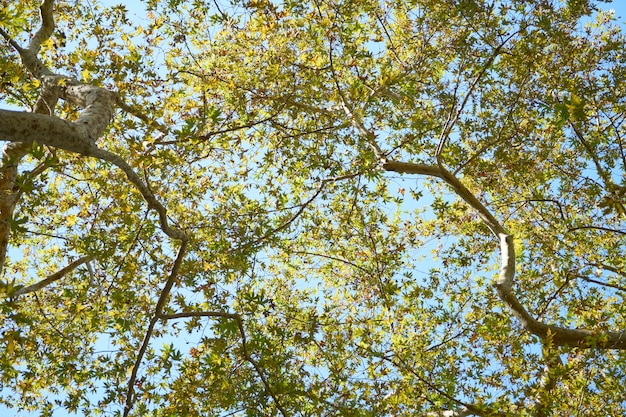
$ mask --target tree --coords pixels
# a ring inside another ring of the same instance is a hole
[[[5,141],[0,184],[0,262],[2,271],[0,380],[3,404],[50,415],[58,408],[87,415],[230,415],[479,416],[620,415],[624,412],[626,252],[625,38],[609,13],[587,1],[375,0],[203,2],[146,0],[147,18],[135,19],[124,5],[44,0],[39,9],[33,1],[2,3],[1,99],[28,111],[0,110],[0,138]]]

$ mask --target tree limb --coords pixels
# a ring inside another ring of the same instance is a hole
[[[288,414],[282,406],[276,394],[269,383],[263,371],[257,361],[249,354],[247,347],[247,339],[241,315],[237,314],[212,311],[192,311],[190,312],[185,312],[162,315],[158,318],[167,320],[172,319],[194,317],[221,317],[236,320],[241,339],[242,351],[244,357],[253,367],[261,379],[266,390],[272,398],[277,408],[281,414],[286,417]]]
[[[378,144],[376,140],[376,136],[372,131],[367,129],[360,118],[355,113],[340,85],[338,76],[335,70],[333,55],[333,46],[332,38],[329,38],[329,49],[328,53],[329,57],[331,75],[341,101],[341,106],[350,122],[353,126],[366,141],[374,153],[374,154],[379,162],[383,163],[387,161],[387,157]]]
[[[433,412],[426,412],[423,417],[464,417],[474,415],[483,417],[490,416],[503,416],[503,414],[494,409],[485,408],[480,408],[471,404],[468,404],[455,398],[432,383],[428,378],[424,377],[413,367],[408,365],[400,358],[395,360],[385,355],[375,352],[371,352],[376,356],[392,364],[397,367],[402,368],[412,374],[416,379],[430,390],[436,392],[450,401],[458,405],[458,408],[454,410],[444,410]]]
[[[184,235],[171,271],[164,287],[161,291],[153,314],[136,357],[127,386],[126,398],[123,415],[124,417],[128,416],[135,402],[134,393],[134,387],[138,371],[154,331],[155,326],[161,317],[162,313],[170,294],[172,288],[179,275],[180,269],[187,250],[188,238]]]
[[[509,234],[493,215],[456,177],[441,166],[393,162],[387,162],[383,164],[383,168],[388,171],[417,174],[437,177],[442,179],[471,207],[477,211],[483,222],[500,241],[500,253],[501,261],[500,274],[494,285],[497,293],[500,298],[527,331],[537,336],[544,341],[548,341],[554,346],[567,346],[583,348],[617,349],[626,350],[626,331],[609,331],[584,329],[570,329],[544,323],[534,318],[520,302],[513,291],[513,286],[515,274],[515,253],[513,236]]]
[[[42,280],[34,284],[24,287],[18,289],[11,295],[18,296],[37,291],[54,282],[64,277],[68,273],[72,271],[78,267],[88,262],[93,259],[93,256],[84,256],[74,261],[65,267]]]
[[[478,83],[482,78],[500,53],[505,44],[517,34],[517,31],[508,37],[496,47],[472,82],[467,93],[463,101],[455,113],[453,117],[449,116],[440,136],[440,140],[435,155],[438,165],[442,166],[441,153],[448,139],[450,132],[458,121],[466,105],[473,93]]]
[[[562,361],[558,354],[547,355],[548,348],[544,346],[544,356],[545,362],[544,367],[539,385],[538,397],[535,403],[534,414],[537,417],[547,417],[547,409],[551,402],[550,393],[555,388],[561,374],[559,372],[563,365]]]
[[[139,176],[126,161],[117,155],[109,151],[95,147],[84,155],[93,157],[110,162],[122,170],[126,175],[129,180],[139,191],[148,204],[149,208],[156,210],[158,214],[161,228],[165,234],[171,238],[183,241],[188,239],[187,235],[181,230],[170,226],[167,215],[167,210],[156,198],[150,189],[142,180]]]
[[[31,141],[25,141],[21,143],[8,143],[4,147],[0,164],[0,276],[4,268],[11,229],[10,222],[21,193],[16,183],[18,171],[18,165],[31,147]],[[9,36],[10,35],[0,28],[0,34],[19,54],[25,67],[35,74],[39,66],[39,71],[46,68],[36,57],[41,47],[41,43],[50,37],[54,30],[53,1],[47,0],[41,4],[41,26],[31,39],[27,47],[23,48]],[[43,89],[34,109],[34,113],[45,114],[51,114],[59,97]]]
[[[626,287],[621,285],[613,284],[594,279],[584,275],[579,274],[575,274],[573,278],[578,278],[588,282],[602,286],[613,288],[620,291],[626,292]]]
[[[55,28],[53,10],[54,0],[44,0],[40,6],[41,26],[32,37],[27,47],[22,49],[3,29],[0,33],[18,53],[25,68],[41,81],[41,94],[32,113],[0,110],[0,139],[11,142],[4,146],[0,168],[0,274],[3,269],[11,230],[10,222],[21,193],[16,183],[19,163],[29,150],[34,142],[83,154],[95,145],[95,141],[107,126],[113,114],[112,95],[109,91],[89,85],[85,85],[72,78],[53,74],[37,57],[43,42],[50,38]],[[54,117],[54,108],[59,98],[63,98],[80,106],[84,109],[78,120],[72,123]]]
[[[35,113],[0,110],[0,139],[21,144],[10,147],[20,150],[3,158],[3,166],[10,169],[5,173],[0,185],[7,189],[16,182],[17,164],[30,145],[35,142],[89,157],[93,157],[110,162],[122,170],[131,182],[140,192],[150,207],[157,211],[161,228],[166,235],[182,242],[167,281],[161,292],[137,356],[128,384],[124,415],[128,415],[134,403],[134,385],[139,367],[172,288],[178,277],[189,239],[184,232],[169,225],[166,209],[155,197],[148,185],[144,183],[128,163],[116,154],[97,147],[96,142],[108,125],[114,114],[114,102],[120,103],[119,97],[108,90],[80,82],[74,78],[54,74],[44,66],[37,56],[42,44],[54,32],[53,0],[44,0],[41,6],[41,27],[32,38],[28,47],[23,49],[9,38],[8,42],[18,51],[25,67],[42,83],[42,98],[37,104],[39,112]],[[0,260],[4,261],[9,232],[8,220],[15,206],[16,197],[0,202],[0,238]],[[76,121],[70,122],[54,116],[54,107],[59,97],[83,109]],[[59,279],[65,274],[82,263],[87,262],[89,258],[82,258],[55,274],[34,285],[20,289],[18,295],[35,291]],[[2,36],[8,39],[6,32],[1,32]]]

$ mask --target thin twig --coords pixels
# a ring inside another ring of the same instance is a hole
[[[162,315],[158,318],[166,320],[193,317],[218,317],[232,319],[236,320],[241,340],[242,352],[245,359],[247,361],[252,365],[259,376],[266,390],[272,398],[277,408],[282,415],[286,417],[288,415],[271,386],[261,367],[255,359],[249,354],[247,346],[247,339],[242,317],[238,314],[214,311],[193,311],[189,312],[185,312]]]
[[[581,279],[588,282],[602,286],[613,288],[620,291],[626,292],[626,287],[619,285],[609,283],[600,281],[580,274],[577,274],[573,277]]]
[[[618,234],[625,235],[626,235],[626,231],[599,226],[587,225],[589,226],[580,226],[568,228],[567,233],[579,230],[584,230],[588,229],[593,230],[599,230]]]
[[[486,73],[506,43],[518,33],[514,32],[496,47],[487,61],[483,66],[483,67],[472,82],[465,96],[463,101],[453,117],[449,117],[453,114],[451,112],[444,126],[436,152],[436,158],[437,162],[440,166],[442,165],[441,154],[449,137],[450,132],[459,119],[466,105],[473,93],[478,83]]]
[[[332,36],[329,39],[329,50],[328,52],[331,72],[333,81],[340,97],[343,110],[351,123],[364,138],[368,143],[370,147],[373,151],[377,159],[381,163],[387,163],[387,157],[378,144],[376,140],[376,135],[365,127],[361,119],[357,117],[352,107],[349,103],[341,87],[335,68],[333,56],[333,47]]]

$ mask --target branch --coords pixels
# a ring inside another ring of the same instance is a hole
[[[266,239],[280,231],[284,230],[292,224],[296,220],[300,217],[300,216],[306,209],[320,194],[324,189],[327,183],[323,181],[314,194],[307,200],[301,204],[297,212],[293,215],[285,222],[279,226],[269,231],[251,243],[252,247],[262,242]]]
[[[184,235],[175,261],[165,285],[161,292],[152,317],[148,326],[131,372],[127,387],[126,398],[123,415],[124,417],[128,416],[134,404],[134,387],[138,371],[154,331],[155,325],[161,317],[163,309],[170,294],[172,288],[178,276],[186,251],[188,243],[188,238]]]
[[[539,390],[538,397],[535,404],[533,415],[537,417],[547,417],[546,409],[549,405],[551,401],[550,395],[552,390],[557,386],[558,379],[563,375],[559,372],[564,364],[558,354],[554,354],[546,358],[547,347],[544,346],[544,358],[546,359],[541,379],[539,383]]]
[[[487,61],[483,66],[483,67],[472,82],[467,92],[463,101],[459,107],[453,118],[449,117],[444,126],[436,152],[436,159],[438,164],[442,165],[441,157],[441,153],[444,148],[450,132],[460,117],[467,103],[478,83],[486,73],[506,43],[518,33],[514,32],[496,47]]]
[[[252,121],[241,125],[229,127],[224,129],[207,132],[199,136],[193,138],[194,140],[199,141],[205,141],[209,140],[214,136],[237,131],[253,127],[258,125],[269,121],[276,117],[278,112],[267,117],[257,120]],[[154,142],[154,145],[167,145],[178,144],[191,141],[191,137],[187,136],[189,137],[171,140],[158,140]],[[135,116],[139,117],[138,115]]]
[[[169,314],[162,314],[159,318],[163,320],[169,320],[182,318],[201,317],[215,317],[226,318],[230,319],[241,320],[240,314],[222,312],[216,311],[190,311],[188,312],[184,312]]]
[[[424,415],[424,417],[465,417],[470,416],[475,414],[468,409],[463,407],[458,410],[448,410],[436,412],[429,412]]]
[[[588,282],[602,286],[613,288],[620,291],[626,292],[626,287],[619,285],[601,281],[583,275],[577,274],[573,277],[581,279]]]
[[[448,410],[433,412],[426,412],[423,417],[464,417],[472,415],[483,416],[504,416],[504,414],[499,412],[494,409],[484,409],[464,402],[455,398],[431,382],[429,378],[422,377],[413,366],[409,366],[399,357],[395,360],[377,352],[370,352],[374,355],[390,363],[396,367],[403,369],[411,374],[422,384],[427,387],[430,392],[435,392],[443,397],[459,406],[457,410]]]
[[[2,153],[2,159],[0,165],[0,276],[4,268],[11,230],[11,225],[10,221],[13,217],[14,211],[20,195],[20,190],[17,185],[18,171],[18,164],[27,153],[31,145],[24,143],[9,143],[4,146]]]
[[[96,141],[103,133],[113,116],[115,102],[129,109],[115,94],[105,89],[82,83],[73,78],[54,74],[44,66],[37,56],[43,41],[49,38],[54,31],[53,0],[44,0],[41,7],[42,26],[32,38],[28,48],[23,49],[9,41],[19,53],[24,65],[42,84],[42,99],[37,104],[38,113],[31,113],[0,110],[0,136],[3,140],[29,145],[35,142],[89,157],[93,157],[110,162],[122,170],[140,192],[150,207],[157,211],[161,228],[166,235],[182,242],[167,282],[161,292],[147,330],[137,356],[128,385],[124,415],[128,415],[134,403],[134,385],[139,367],[147,348],[157,322],[178,276],[188,243],[188,237],[184,232],[169,225],[165,208],[127,162],[117,155],[96,146]],[[82,108],[80,115],[76,121],[70,122],[52,115],[57,99],[62,98]],[[34,291],[60,278],[86,260],[79,260],[55,274],[38,283],[20,290],[20,294]],[[8,240],[8,226],[0,222],[0,244]],[[3,217],[12,212],[16,200],[12,199],[7,211],[2,212]],[[17,165],[18,160],[4,158],[11,164]],[[15,183],[15,178],[10,176],[3,180],[6,189],[7,178]],[[6,33],[2,32],[3,37],[7,38]]]
[[[89,94],[91,99],[96,100],[100,99],[106,103],[91,103],[76,122],[69,122],[54,116],[43,115],[5,110],[0,110],[0,136],[8,140],[26,143],[32,143],[36,139],[40,143],[56,148],[101,159],[110,162],[122,170],[130,181],[136,186],[150,207],[158,212],[161,228],[169,237],[181,240],[184,236],[183,232],[171,227],[168,222],[166,210],[127,162],[117,155],[109,151],[96,147],[95,140],[107,124],[112,114],[112,108],[103,115],[98,109],[111,104],[106,94],[102,95],[97,93]]]
[[[277,408],[283,416],[287,416],[286,412],[281,405],[276,395],[273,391],[259,364],[251,357],[247,349],[247,344],[245,331],[243,326],[243,322],[240,317],[237,320],[241,338],[242,342],[242,349],[244,356],[248,362],[252,365],[258,374],[262,381],[266,390],[271,396],[274,401]]]
[[[599,262],[592,262],[587,264],[590,266],[593,266],[597,268],[606,270],[612,272],[625,278],[626,278],[626,271],[621,270],[613,266],[609,265]]]
[[[387,171],[391,171],[403,174],[413,174],[424,175],[434,177],[443,178],[443,173],[440,167],[433,165],[424,164],[420,163],[410,163],[394,161],[389,161],[383,164],[383,169]]]
[[[360,172],[353,173],[342,175],[335,177],[323,178],[318,188],[312,196],[308,198],[305,202],[294,207],[299,207],[298,211],[285,222],[279,226],[269,231],[262,236],[248,244],[254,246],[280,231],[284,230],[300,217],[305,210],[321,193],[324,190],[328,183],[340,181],[346,179],[353,178],[363,174]]]
[[[618,143],[620,154],[622,161],[622,165],[624,170],[626,170],[626,154],[624,150],[624,142],[622,136],[621,134],[620,136],[620,130],[616,125],[613,117],[608,117],[610,123],[614,130],[618,140]]]
[[[19,163],[27,153],[31,146],[31,141],[23,141],[22,143],[16,142],[4,145],[0,167],[0,276],[3,270],[11,231],[10,220],[13,216],[14,211],[21,194],[20,190],[16,183]],[[19,54],[25,67],[35,74],[40,74],[47,71],[41,62],[36,57],[41,47],[41,43],[50,37],[54,30],[53,1],[47,0],[41,4],[41,26],[31,40],[27,48],[23,48],[9,36],[10,35],[0,28],[0,33],[5,39]],[[44,88],[34,108],[35,113],[51,115],[59,97],[49,92]],[[2,140],[8,140],[4,136]]]
[[[305,251],[293,251],[293,255],[304,255],[318,257],[325,259],[333,260],[339,262],[343,263],[351,267],[359,270],[369,275],[371,272],[363,267],[350,261],[349,260],[333,256],[327,254]]]
[[[41,79],[42,76],[52,74],[39,59],[37,56],[41,48],[43,42],[50,38],[54,31],[55,26],[53,13],[54,7],[54,0],[44,0],[40,7],[41,23],[40,27],[30,40],[29,45],[25,48],[21,48],[17,43],[12,40],[6,32],[2,31],[2,35],[20,55],[23,64],[36,78]]]
[[[165,320],[181,318],[196,317],[219,317],[232,319],[236,320],[240,334],[243,356],[254,368],[261,379],[266,390],[272,398],[277,408],[284,417],[288,415],[282,406],[278,398],[274,392],[259,364],[252,358],[247,349],[247,340],[242,317],[238,314],[210,311],[197,311],[195,312],[185,312],[165,315],[161,315],[160,318]]]
[[[152,127],[166,135],[170,133],[170,129],[163,125],[157,121],[147,116],[142,112],[135,108],[125,103],[119,95],[116,98],[115,102],[118,107],[128,113],[136,117],[142,121],[148,126]]]
[[[568,121],[569,124],[579,141],[583,146],[586,151],[593,161],[597,172],[599,176],[607,187],[614,184],[609,173],[603,168],[599,159],[596,153],[592,147],[585,139],[583,135],[580,131],[575,125],[572,121]]]
[[[553,346],[566,346],[582,348],[593,348],[626,350],[626,331],[617,332],[585,329],[572,329],[546,324],[532,317],[513,292],[513,287],[515,272],[515,256],[514,239],[483,204],[452,174],[441,166],[437,167],[432,165],[389,162],[382,166],[388,171],[418,174],[437,177],[442,179],[471,207],[476,210],[484,223],[500,241],[500,250],[501,264],[499,277],[494,284],[497,294],[526,330],[544,340],[549,340]]]
[[[41,21],[41,26],[32,38],[27,49],[31,51],[35,54],[39,52],[42,43],[51,37],[55,29],[54,14],[53,15],[54,7],[54,0],[43,0],[43,1],[40,7]]]
[[[332,40],[332,36],[329,40],[329,55],[330,69],[334,83],[341,100],[341,105],[349,121],[366,140],[373,151],[378,161],[382,163],[388,162],[386,156],[376,141],[376,135],[365,127],[361,119],[355,115],[354,111],[350,105],[339,83],[339,80],[334,67]]]
[[[0,29],[0,35],[19,53],[23,52],[23,48],[14,40],[11,37],[8,33],[1,28]]]
[[[55,116],[7,110],[0,109],[0,137],[7,141],[31,144],[35,142],[83,155],[89,155],[96,147],[95,143],[85,126],[77,123],[69,122]]]
[[[88,262],[93,259],[93,256],[85,256],[76,260],[60,270],[56,272],[44,279],[34,284],[24,287],[17,289],[12,295],[17,297],[21,295],[37,291],[46,286],[64,277],[68,273],[72,271],[78,267]]]
[[[171,238],[183,241],[188,239],[187,235],[181,230],[170,226],[167,215],[167,210],[156,198],[150,189],[142,180],[139,176],[127,162],[119,156],[111,152],[94,146],[94,148],[84,155],[93,157],[110,162],[122,170],[130,181],[139,191],[148,204],[149,208],[154,209],[157,211],[161,228],[164,233]]]
[[[617,229],[613,229],[600,226],[579,226],[577,227],[572,227],[567,229],[567,232],[571,232],[579,230],[583,230],[587,229],[598,230],[614,233],[624,235],[626,235],[626,231],[621,230]]]

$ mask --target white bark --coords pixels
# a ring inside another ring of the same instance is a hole
[[[63,120],[54,116],[42,115],[33,113],[4,110],[0,110],[0,138],[6,141],[44,144],[55,148],[86,155],[94,150],[96,146],[85,126]]]
[[[448,410],[437,412],[431,412],[426,414],[425,417],[465,417],[473,415],[474,414],[465,408],[457,410]]]
[[[549,341],[553,346],[568,346],[582,348],[618,349],[626,350],[626,331],[606,331],[583,329],[570,329],[544,323],[532,317],[526,309],[519,301],[514,292],[515,260],[514,239],[483,204],[452,174],[441,166],[390,161],[382,161],[384,170],[390,171],[438,177],[442,179],[470,206],[476,210],[485,224],[500,241],[500,249],[501,265],[500,274],[494,285],[500,298],[513,314],[518,318],[525,329],[543,340]]]
[[[170,225],[165,208],[127,162],[117,155],[95,145],[113,117],[115,103],[121,102],[115,94],[102,88],[82,83],[75,79],[52,73],[37,57],[42,42],[49,38],[54,30],[53,8],[55,0],[44,0],[41,6],[41,27],[32,38],[27,48],[22,48],[0,28],[0,34],[20,55],[23,64],[41,83],[42,92],[34,113],[0,110],[0,140],[12,142],[6,147],[0,170],[0,195],[5,190],[6,199],[0,196],[0,269],[4,263],[10,230],[9,222],[20,194],[15,188],[18,163],[34,142],[51,147],[110,162],[120,168],[145,199],[150,207],[158,212],[161,228],[169,237],[182,241],[173,267],[166,283],[160,294],[154,313],[132,371],[123,415],[128,415],[134,403],[134,381],[151,337],[178,276],[186,251],[188,240],[186,233]],[[39,290],[47,285],[60,279],[66,274],[91,259],[90,255],[75,261],[56,273],[30,286],[19,288],[14,295],[20,295]],[[81,108],[82,112],[77,120],[70,121],[54,116],[54,108],[58,99],[63,99]]]
[[[45,0],[41,7],[42,24],[27,48],[21,48],[1,29],[0,34],[9,42],[20,55],[23,65],[42,83],[42,93],[36,113],[0,110],[0,140],[24,144],[38,143],[89,157],[95,157],[112,163],[124,171],[128,178],[139,190],[151,208],[158,212],[162,229],[170,237],[181,240],[185,238],[185,233],[170,226],[167,219],[166,210],[157,200],[149,188],[125,161],[115,154],[97,147],[96,142],[108,125],[114,114],[114,106],[117,100],[116,94],[100,87],[81,83],[76,79],[52,73],[37,57],[41,44],[54,32],[53,0]],[[10,228],[9,222],[17,201],[13,194],[9,193],[11,197],[0,199],[0,246],[0,261],[4,261]],[[68,121],[54,116],[54,105],[59,98],[67,101],[83,109],[76,121]],[[0,182],[5,191],[15,187],[16,165],[26,152],[27,146],[19,155],[3,160],[4,168],[10,168]]]

